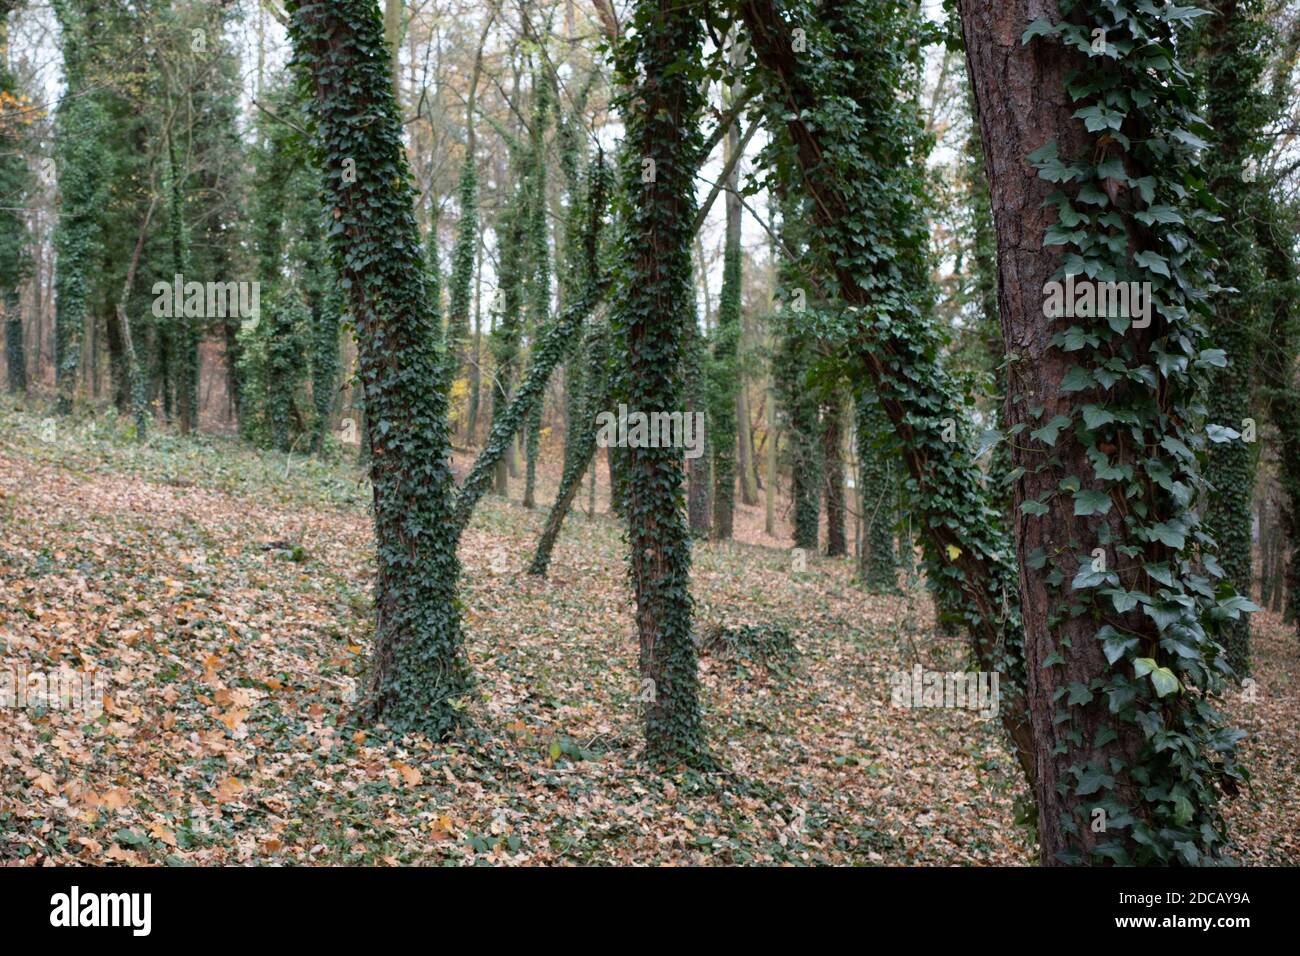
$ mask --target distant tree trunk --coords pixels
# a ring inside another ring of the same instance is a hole
[[[842,449],[843,397],[836,389],[823,407],[821,445],[824,481],[823,489],[828,525],[826,554],[831,557],[842,556],[848,553],[845,528],[846,509],[845,504],[845,470]]]
[[[1284,495],[1280,505],[1281,525],[1285,535],[1288,553],[1283,560],[1285,600],[1284,619],[1300,628],[1300,524],[1300,393],[1295,384],[1295,358],[1300,346],[1300,315],[1296,304],[1300,299],[1300,273],[1293,252],[1296,223],[1293,218],[1284,217],[1280,208],[1271,199],[1264,202],[1253,218],[1265,276],[1267,348],[1261,350],[1259,364],[1268,414],[1277,433],[1277,474]]]
[[[889,426],[874,394],[864,391],[855,402],[860,507],[863,521],[862,544],[859,556],[859,572],[866,587],[874,593],[895,593],[898,589],[897,575],[898,567],[894,540],[895,510],[895,480],[890,461],[880,443],[887,437]]]
[[[703,454],[687,461],[688,479],[687,504],[689,527],[692,536],[699,539],[707,539],[710,533],[712,516],[710,500],[711,484],[710,476],[711,444],[709,440],[711,430],[706,426],[703,437],[704,445]],[[707,414],[707,404],[704,399],[705,384],[703,371],[704,341],[692,308],[692,320],[688,327],[685,347],[687,351],[686,366],[687,414]]]
[[[750,412],[742,365],[736,397],[736,412],[738,427],[738,472],[740,480],[741,502],[750,508],[757,504],[756,469],[752,428],[749,418]]]
[[[5,346],[8,389],[11,394],[25,394],[28,387],[26,369],[26,354],[24,346],[22,320],[17,292],[7,290],[2,297],[5,313]]]
[[[188,434],[198,428],[198,392],[200,331],[194,324],[195,320],[182,316],[174,316],[175,329],[161,329],[175,343],[177,353],[174,357],[176,397],[179,415],[179,427],[182,434]],[[176,275],[185,275],[188,271],[188,245],[184,217],[184,197],[182,177],[177,161],[174,139],[169,135],[167,144],[170,193],[169,228],[173,268]]]
[[[718,540],[730,540],[733,532],[736,481],[737,399],[739,390],[738,351],[742,330],[742,290],[741,209],[739,191],[739,163],[729,162],[740,150],[738,124],[731,123],[726,138],[729,170],[725,200],[726,216],[723,280],[719,298],[717,327],[712,335],[712,360],[709,364],[709,391],[708,443],[711,447],[713,479],[711,536]],[[730,54],[734,64],[741,47],[733,41]]]
[[[105,148],[102,140],[106,115],[95,91],[88,88],[86,62],[87,48],[94,40],[95,23],[88,23],[80,5],[66,0],[56,0],[53,7],[60,26],[65,78],[69,90],[75,94],[61,98],[56,112],[54,149],[58,172],[60,206],[54,237],[56,260],[56,325],[55,352],[59,413],[71,412],[81,365],[81,349],[89,313],[91,278],[100,249],[99,217],[107,181],[101,170]],[[108,338],[111,356],[117,332],[110,326]],[[116,388],[114,399],[125,408],[125,396]]]
[[[782,405],[788,425],[790,455],[794,546],[811,551],[817,551],[819,535],[821,489],[819,404],[809,379],[811,364],[811,348],[806,338],[796,326],[796,316],[787,314],[774,371]]]
[[[527,302],[531,329],[530,336],[534,341],[549,319],[551,304],[551,266],[547,224],[548,162],[545,137],[551,114],[551,85],[538,74],[534,78],[534,108],[530,128],[529,162],[526,180],[527,235],[526,248],[528,267],[526,274]],[[540,450],[545,398],[543,393],[529,412],[524,432],[526,456],[524,506],[530,509],[536,507],[536,473]]]
[[[481,384],[482,340],[481,295],[483,245],[479,243],[477,256],[478,262],[475,275],[473,346],[469,369],[469,402],[467,434],[471,446],[477,442]]]
[[[476,99],[478,82],[482,71],[483,50],[488,30],[495,18],[497,8],[493,7],[486,18],[477,48],[466,103],[466,143],[457,192],[460,218],[457,225],[452,255],[444,368],[444,384],[448,389],[459,379],[466,365],[469,325],[470,292],[479,242],[478,227],[478,196],[476,144]]]
[[[765,533],[769,536],[775,536],[775,500],[777,461],[777,433],[770,421],[767,426],[766,449],[766,475],[764,487],[765,505]],[[775,402],[769,402],[769,416],[775,412]]]

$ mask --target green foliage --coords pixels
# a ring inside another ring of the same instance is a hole
[[[1033,555],[1058,595],[1050,621],[1091,621],[1112,669],[1055,704],[1075,796],[1107,811],[1107,840],[1065,855],[1063,861],[1202,865],[1220,860],[1226,844],[1218,793],[1244,777],[1234,758],[1240,733],[1226,728],[1212,701],[1231,672],[1216,635],[1253,605],[1235,593],[1213,556],[1213,539],[1200,525],[1197,505],[1206,413],[1202,400],[1209,370],[1226,364],[1224,351],[1208,347],[1206,322],[1216,290],[1205,266],[1211,251],[1202,243],[1216,219],[1201,157],[1208,129],[1198,117],[1195,86],[1175,54],[1186,42],[1189,21],[1205,11],[1130,0],[1062,3],[1067,22],[1034,21],[1025,32],[1024,43],[1048,37],[1087,56],[1086,67],[1067,74],[1067,88],[1091,137],[1086,150],[1063,157],[1054,141],[1030,156],[1041,177],[1062,185],[1049,199],[1059,211],[1060,226],[1047,239],[1064,247],[1062,273],[1085,274],[1100,281],[1150,281],[1155,313],[1150,330],[1137,331],[1125,316],[1056,332],[1054,344],[1078,355],[1078,371],[1068,379],[1079,396],[1075,410],[1021,439],[1037,443],[1040,468],[1052,468],[1053,447],[1063,431],[1085,446],[1093,474],[1063,480],[1061,493],[1073,495],[1076,514],[1110,515],[1098,524],[1101,544],[1115,565],[1099,572],[1093,562],[1068,552]],[[1112,739],[1122,724],[1141,728],[1140,752],[1124,755],[1111,748],[1102,763],[1095,754],[1107,739],[1084,736],[1085,725]],[[1060,826],[1077,841],[1091,823],[1079,801],[1067,801]],[[1071,649],[1064,646],[1049,666],[1064,667]],[[1095,28],[1105,41],[1094,45]]]
[[[244,389],[244,414],[240,421],[242,437],[258,445],[289,451],[303,430],[308,343],[313,337],[312,319],[295,289],[281,288],[268,295],[262,303],[262,316],[256,324],[248,323],[240,332],[240,372]]]

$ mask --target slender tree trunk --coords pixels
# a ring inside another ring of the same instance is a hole
[[[848,552],[845,531],[845,470],[842,450],[843,396],[836,390],[823,408],[821,444],[824,481],[823,489],[827,518],[827,555],[831,557],[842,556]]]
[[[624,86],[623,112],[626,130],[622,179],[631,210],[623,253],[626,282],[614,313],[615,349],[621,349],[623,365],[617,393],[632,408],[648,412],[678,410],[683,405],[682,350],[688,335],[692,289],[690,247],[695,206],[694,183],[703,148],[697,125],[704,101],[696,78],[678,65],[698,61],[703,33],[696,9],[670,0],[638,0],[620,78]],[[645,705],[646,757],[656,765],[702,764],[707,759],[703,723],[698,700],[698,678],[689,585],[691,537],[683,511],[683,449],[632,447],[623,450],[626,462],[628,547],[640,648],[641,700]],[[646,158],[653,160],[653,175],[647,176]]]
[[[757,500],[755,454],[752,429],[749,417],[750,413],[745,378],[742,363],[736,398],[736,414],[738,426],[738,467],[742,503],[749,507],[756,506]]]
[[[712,520],[711,536],[718,540],[730,540],[733,532],[736,481],[737,403],[739,389],[738,360],[739,342],[743,332],[742,299],[743,266],[741,244],[741,208],[739,192],[739,163],[735,161],[740,149],[739,126],[732,122],[726,135],[727,187],[725,200],[726,220],[723,279],[719,299],[717,327],[712,336],[712,361],[710,365],[708,431],[713,463]],[[730,54],[734,66],[742,47],[733,41]],[[735,100],[735,90],[729,99]]]
[[[882,445],[888,425],[874,394],[865,391],[855,402],[860,506],[863,524],[862,541],[859,557],[859,573],[866,588],[874,593],[895,593],[898,589],[898,561],[895,550],[894,530],[895,522],[895,481],[890,459]]]
[[[765,533],[769,536],[775,537],[775,498],[777,463],[777,434],[770,421],[767,426],[766,449],[766,476],[764,489],[765,503]],[[768,402],[769,414],[774,411],[775,402]]]
[[[436,387],[439,369],[418,231],[414,219],[409,172],[379,10],[371,0],[334,0],[327,4],[288,0],[296,68],[306,77],[314,94],[310,106],[323,148],[323,191],[336,228],[329,238],[358,337],[358,375],[364,394],[377,554],[375,589],[376,627],[367,710],[397,732],[415,730],[440,738],[459,722],[457,703],[469,686],[468,666],[463,655],[457,583],[459,568],[450,511],[452,489],[447,393]],[[338,172],[349,157],[365,172],[349,185]]]
[[[1207,402],[1210,421],[1239,431],[1252,413],[1254,359],[1259,293],[1249,204],[1259,187],[1243,180],[1244,164],[1258,152],[1259,125],[1263,122],[1262,93],[1257,89],[1264,63],[1256,51],[1261,15],[1254,0],[1221,0],[1216,14],[1205,18],[1203,33],[1207,104],[1206,119],[1214,129],[1210,187],[1222,207],[1223,222],[1212,227],[1223,260],[1215,279],[1228,290],[1214,296],[1211,332],[1215,345],[1227,352],[1228,366],[1218,373]],[[1250,595],[1252,579],[1251,505],[1255,482],[1255,455],[1253,446],[1240,438],[1210,445],[1205,475],[1212,487],[1205,519],[1207,529],[1217,542],[1219,562],[1239,594]],[[1226,623],[1224,639],[1229,663],[1240,677],[1250,672],[1250,618],[1244,614]]]
[[[704,445],[703,454],[687,461],[688,478],[687,505],[689,526],[692,536],[699,539],[708,539],[711,527],[711,479],[710,470],[711,454],[710,429],[706,426],[703,437]],[[692,320],[687,331],[687,410],[688,414],[707,414],[707,404],[704,400],[705,383],[703,369],[704,342],[692,309]]]

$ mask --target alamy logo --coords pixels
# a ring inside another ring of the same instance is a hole
[[[15,670],[0,671],[0,708],[43,708],[56,711],[79,712],[91,719],[97,719],[104,711],[105,673],[100,670],[89,672],[61,668],[52,672],[28,671],[25,666]]]
[[[260,282],[211,282],[185,281],[182,275],[176,274],[172,282],[159,281],[151,288],[154,296],[153,315],[159,318],[217,318],[236,317],[256,322],[260,313]]]
[[[694,459],[703,455],[704,429],[704,413],[660,412],[629,412],[626,404],[619,404],[617,415],[609,411],[600,412],[596,418],[598,427],[597,446],[603,448],[684,448],[686,459]]]
[[[900,671],[893,672],[890,676],[892,706],[900,708],[952,708],[976,710],[985,718],[998,716],[1000,703],[999,676],[998,672],[944,672],[924,671],[918,663],[911,673]]]
[[[81,893],[75,884],[68,893],[54,894],[51,898],[50,925],[56,927],[130,927],[136,937],[148,936],[151,931],[151,893]]]
[[[1076,280],[1073,274],[1065,276],[1065,282],[1051,281],[1043,286],[1044,302],[1043,313],[1046,318],[1075,317],[1124,318],[1133,319],[1132,328],[1145,329],[1151,324],[1152,304],[1151,284],[1147,282],[1101,282],[1085,279]]]

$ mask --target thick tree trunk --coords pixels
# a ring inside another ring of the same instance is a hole
[[[1185,318],[1208,281],[1187,246],[1205,225],[1199,194],[1182,186],[1200,175],[1199,160],[1176,127],[1191,96],[1187,73],[1176,63],[1159,77],[1127,49],[1131,29],[1170,39],[1156,49],[1172,59],[1186,37],[1181,22],[1154,4],[1109,34],[1118,56],[1051,36],[1023,36],[1034,21],[1087,35],[1093,21],[1113,16],[1104,3],[1071,4],[1067,17],[1054,0],[960,0],[961,21],[987,165],[998,245],[1000,319],[1011,366],[1004,420],[1013,442],[1015,539],[1024,630],[1024,665],[1035,761],[1041,862],[1046,863],[1202,862],[1221,855],[1224,838],[1218,795],[1236,787],[1233,739],[1205,699],[1220,686],[1216,619],[1230,616],[1197,571],[1196,457],[1199,372],[1159,365],[1167,350],[1186,349],[1200,369],[1214,364],[1196,323]],[[1086,264],[1145,280],[1154,300],[1146,314],[1112,305],[1091,318],[1054,319],[1047,284],[1067,272],[1085,284],[1092,276],[1051,229],[1090,204],[1109,213],[1085,234],[1106,236]],[[1068,91],[1080,75],[1096,77],[1095,89],[1126,91],[1112,126],[1096,129],[1097,93]],[[1093,340],[1073,349],[1069,329]],[[1160,223],[1188,223],[1185,234]],[[1114,381],[1103,370],[1118,367]]]
[[[1041,426],[1030,407],[1044,406],[1043,422],[1072,409],[1079,397],[1060,387],[1074,360],[1052,344],[1053,330],[1044,317],[1043,290],[1060,265],[1059,253],[1044,248],[1044,232],[1057,221],[1057,211],[1044,200],[1057,187],[1040,178],[1026,157],[1055,138],[1062,156],[1078,155],[1090,145],[1082,123],[1071,117],[1076,108],[1065,88],[1067,73],[1083,64],[1059,48],[1046,49],[1021,43],[1021,33],[1038,15],[1059,21],[1055,0],[962,0],[961,13],[970,73],[987,161],[1000,261],[999,306],[1006,349],[1018,356],[1005,409],[1007,428]],[[1049,567],[1026,560],[1032,552],[1056,553],[1061,542],[1096,542],[1106,529],[1120,541],[1124,537],[1116,508],[1108,518],[1075,517],[1071,495],[1054,495],[1062,475],[1092,475],[1084,445],[1067,432],[1055,445],[1056,467],[1040,469],[1041,452],[1028,452],[1023,441],[1013,446],[1013,465],[1027,469],[1014,488],[1016,550],[1020,558],[1021,607],[1025,632],[1024,654],[1037,777],[1038,825],[1042,863],[1054,865],[1071,844],[1062,817],[1087,819],[1088,798],[1077,796],[1070,765],[1082,759],[1064,733],[1074,729],[1055,721],[1059,689],[1078,683],[1085,687],[1106,676],[1109,666],[1091,619],[1068,616],[1053,627],[1048,620],[1059,600],[1047,582]],[[1136,725],[1114,726],[1103,695],[1088,706],[1080,731],[1084,740],[1096,741],[1103,731],[1114,730],[1115,738],[1082,760],[1114,757],[1133,767],[1143,746],[1143,733]],[[1034,518],[1021,514],[1022,502],[1048,498],[1048,512]],[[1061,668],[1045,665],[1065,641],[1072,651]],[[1079,837],[1087,846],[1099,841],[1086,828]]]

